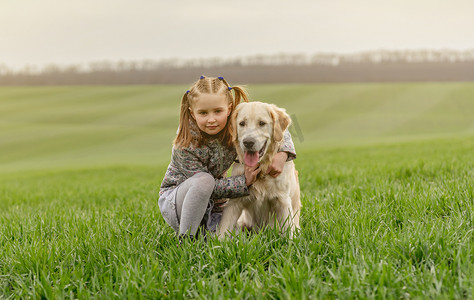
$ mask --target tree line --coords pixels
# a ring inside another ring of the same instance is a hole
[[[229,58],[207,58],[185,59],[172,58],[159,60],[117,61],[98,61],[85,64],[75,64],[65,65],[51,64],[43,67],[27,66],[14,71],[5,64],[0,64],[0,85],[51,85],[100,84],[185,84],[191,82],[201,74],[212,76],[225,76],[233,82],[250,83],[280,83],[345,82],[425,81],[474,81],[474,49],[465,51],[447,50],[383,50],[344,54],[331,53],[301,54],[291,54],[257,55]]]

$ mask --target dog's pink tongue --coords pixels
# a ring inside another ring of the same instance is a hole
[[[245,165],[252,167],[256,165],[257,165],[259,157],[258,152],[245,152],[244,155],[244,159]]]

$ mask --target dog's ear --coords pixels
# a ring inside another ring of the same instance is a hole
[[[237,139],[237,126],[236,121],[238,114],[238,113],[240,109],[238,104],[237,107],[235,107],[230,117],[230,122],[229,127],[230,131],[230,135],[232,139],[232,142],[235,143]]]
[[[283,132],[288,128],[291,123],[291,119],[284,109],[280,108],[275,105],[271,104],[270,107],[271,105],[270,113],[273,120],[274,125],[273,126],[273,134],[275,141],[281,141],[283,138]]]

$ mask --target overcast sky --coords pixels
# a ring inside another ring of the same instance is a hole
[[[230,57],[257,54],[334,52],[343,53],[381,49],[474,49],[474,0],[242,0],[236,1],[192,0],[69,0],[0,0],[0,63],[16,68],[29,64],[41,66],[50,63],[81,63],[100,60],[134,60],[171,58]]]

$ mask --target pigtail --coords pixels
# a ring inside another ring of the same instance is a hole
[[[232,90],[234,91],[234,95],[232,103],[233,103],[233,108],[235,108],[241,101],[242,98],[244,102],[249,102],[248,95],[247,97],[247,92],[243,86],[237,86],[231,87],[227,81],[222,77],[218,77],[218,79],[222,80],[232,97]]]
[[[190,114],[189,93],[189,89],[183,96],[181,101],[180,116],[179,126],[176,138],[174,140],[173,145],[178,148],[182,148],[187,147],[192,143],[193,137],[190,132],[190,124],[192,118]]]
[[[246,91],[244,87],[240,86],[238,86],[230,87],[227,82],[223,80],[226,84],[231,98],[232,107],[232,111],[234,111],[239,103],[240,103],[242,99],[244,102],[249,102],[248,96]],[[233,123],[232,117],[235,113],[231,113],[229,117],[228,116],[227,128],[225,128],[225,131],[223,136],[225,137],[224,143],[229,147],[233,147],[233,136],[235,136],[234,130],[235,128],[232,123]],[[234,97],[232,97],[232,89],[234,92]]]
[[[240,86],[235,86],[231,89],[234,90],[235,99],[234,100],[234,108],[241,102],[241,98],[244,102],[249,102],[249,100],[245,88]]]
[[[224,84],[229,102],[232,107],[232,111],[234,110],[241,101],[242,98],[245,103],[249,101],[247,94],[244,87],[238,86],[231,87],[227,81],[222,77],[218,77]],[[231,113],[227,119],[227,124],[223,131],[221,140],[223,144],[225,144],[229,148],[233,147],[233,141],[234,129],[232,125],[232,113]],[[232,95],[232,91],[234,91],[234,96]]]

